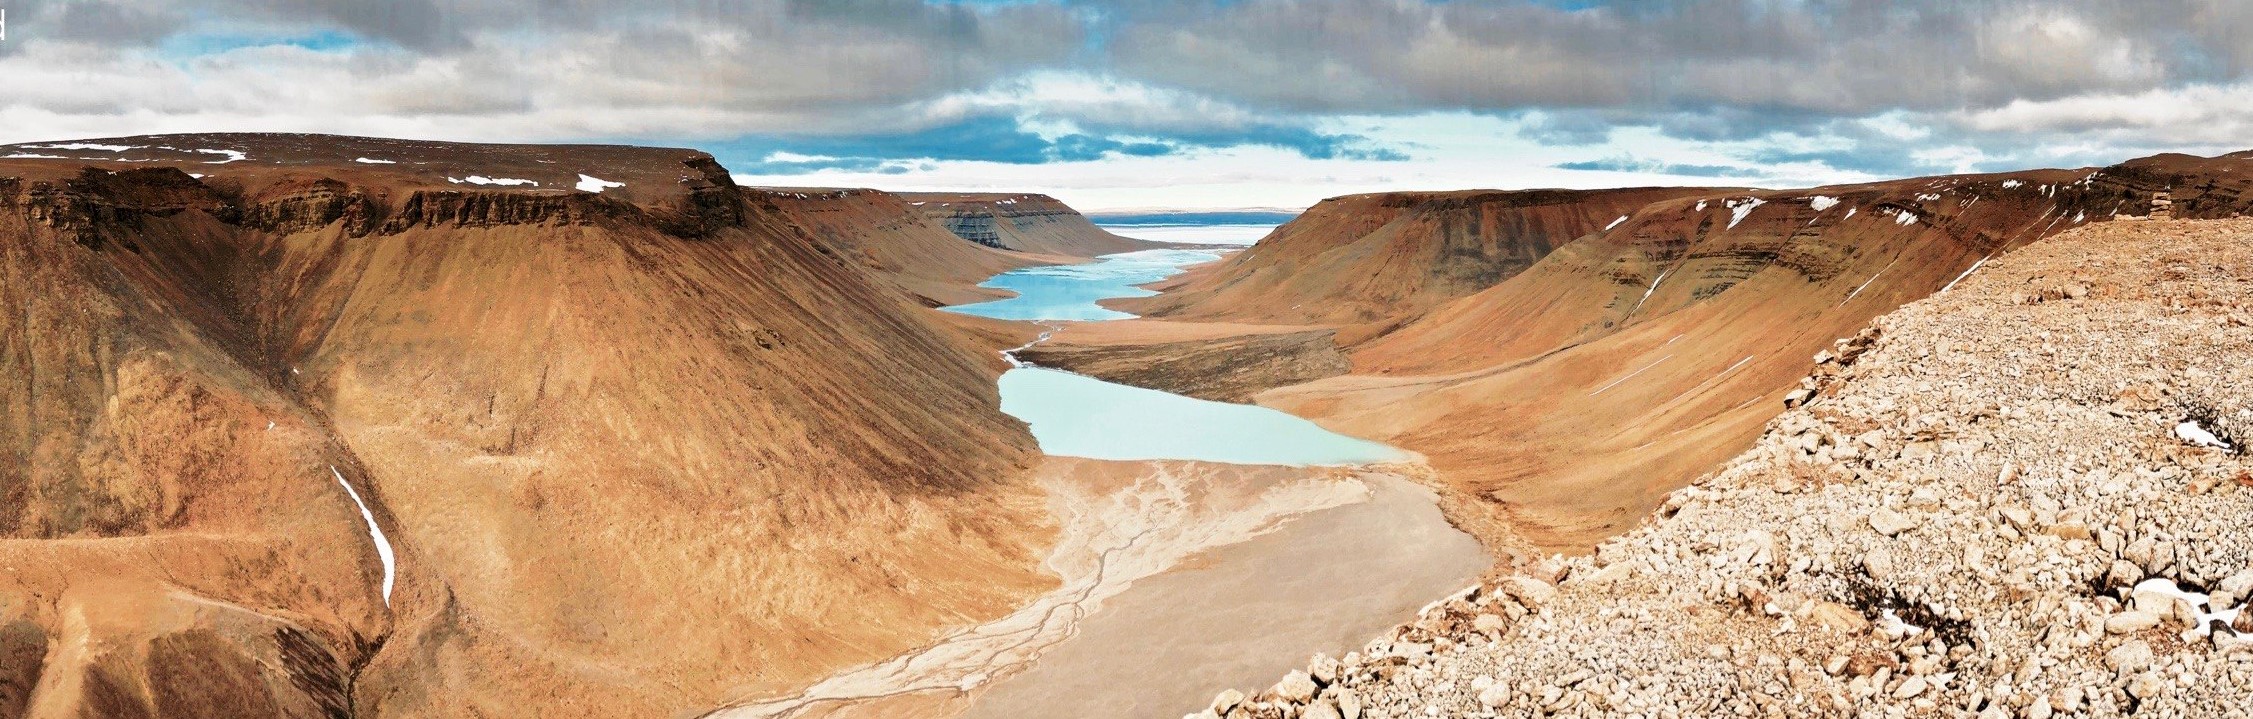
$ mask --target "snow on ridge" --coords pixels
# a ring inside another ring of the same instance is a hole
[[[365,164],[396,164],[395,161],[389,160],[377,159],[365,157],[357,157],[353,162]]]
[[[20,152],[7,155],[0,159],[68,159],[63,156],[34,153],[24,153]]]
[[[137,149],[144,146],[120,145],[111,145],[95,143],[56,143],[54,144],[27,144],[20,147],[44,149],[67,150],[97,150],[118,153],[133,149]]]
[[[531,180],[512,178],[495,178],[478,175],[471,175],[465,178],[447,177],[448,182],[456,184],[492,185],[503,186],[531,185],[537,187],[540,183]]]
[[[1622,215],[1604,227],[1603,229],[1608,231],[1629,219],[1629,215]]]
[[[247,159],[247,153],[237,150],[211,149],[197,149],[193,151],[199,153],[226,156],[227,159],[208,162],[204,164],[226,164]]]
[[[618,187],[625,187],[624,183],[608,181],[585,174],[578,174],[579,180],[575,186],[577,190],[594,193],[600,193],[609,188]]]
[[[1810,208],[1818,212],[1824,211],[1840,203],[1839,198],[1821,195],[1815,195],[1809,199]]]
[[[1749,198],[1741,204],[1731,200],[1730,205],[1732,212],[1732,218],[1725,229],[1732,229],[1747,217],[1753,209],[1760,205],[1765,204],[1764,200],[1756,198]]]

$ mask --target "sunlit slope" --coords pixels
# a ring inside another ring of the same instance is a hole
[[[1267,392],[1259,400],[1317,418],[1332,426],[1425,453],[1448,480],[1501,503],[1521,519],[1530,537],[1558,546],[1578,546],[1633,525],[1661,495],[1742,448],[1778,410],[1812,355],[1864,326],[1871,317],[1941,289],[1987,258],[2073,226],[2149,212],[2158,193],[2171,193],[2170,211],[2178,217],[2226,217],[2245,210],[2245,159],[2162,156],[2102,169],[1927,178],[1799,191],[1720,193],[1655,202],[1614,227],[1560,248],[1522,273],[1354,350],[1354,374]]]
[[[1652,201],[1700,191],[1683,187],[1582,191],[1567,190],[1415,192],[1352,195],[1323,201],[1242,253],[1169,284],[1161,297],[1116,302],[1122,309],[1171,319],[1361,325],[1342,334],[1347,343],[1391,328],[1445,302],[1483,290],[1526,269],[1554,249],[1606,226]]]
[[[76,506],[186,506],[169,525],[118,509],[100,530],[19,522],[7,551],[108,564],[54,564],[53,582],[76,585],[88,576],[162,577],[100,594],[113,623],[78,630],[52,590],[29,585],[4,605],[45,636],[125,642],[187,628],[222,627],[256,686],[296,686],[264,659],[283,652],[233,619],[154,620],[208,614],[206,598],[312,628],[320,651],[292,650],[330,665],[358,715],[550,716],[674,714],[793,684],[924,642],[937,627],[999,614],[1049,582],[1033,564],[1045,535],[1036,493],[1022,479],[1036,450],[1022,425],[999,413],[991,357],[912,310],[908,298],[740,194],[710,157],[686,150],[445,145],[335,138],[234,135],[112,140],[103,144],[234,148],[248,159],[220,165],[44,160],[10,162],[11,273],[6,291],[104,300],[57,301],[10,336],[23,365],[78,394],[22,388],[7,426],[28,466],[18,486],[67,485]],[[113,415],[141,423],[168,443],[134,450],[227,469],[159,492],[173,468],[127,462],[97,479],[57,479],[97,459]],[[398,552],[397,589],[385,613],[368,530],[326,466],[352,479]],[[229,572],[181,571],[146,539],[64,540],[64,535],[140,534],[227,548],[194,561],[229,561]],[[33,701],[85,704],[109,700],[84,683],[38,685]],[[121,402],[167,402],[212,416],[177,427],[150,425],[168,415]],[[114,655],[127,675],[181,665],[146,653]],[[176,706],[134,680],[124,694],[160,716]],[[625,185],[595,192],[559,184],[583,172]],[[163,615],[126,607],[185,601],[192,608]],[[470,175],[540,182],[505,186],[451,181]],[[68,656],[54,655],[32,673],[66,671]]]

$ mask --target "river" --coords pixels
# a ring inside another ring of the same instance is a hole
[[[1260,689],[1320,651],[1338,656],[1411,616],[1418,607],[1470,584],[1492,561],[1475,540],[1446,523],[1431,492],[1382,466],[1417,458],[1387,445],[1329,432],[1301,418],[1263,407],[1207,401],[1019,364],[1000,378],[1003,411],[1026,421],[1048,460],[1037,473],[1061,530],[1046,564],[1062,584],[1006,617],[958,630],[901,657],[837,674],[795,695],[748,703],[719,713],[731,717],[1175,717],[1194,711],[1221,688]],[[1019,293],[1008,299],[944,308],[967,314],[1042,322],[1053,334],[1070,332],[1072,323],[1132,317],[1095,304],[1102,298],[1150,295],[1140,287],[1221,255],[1203,250],[1150,250],[1107,256],[1087,264],[1019,269],[985,283]]]

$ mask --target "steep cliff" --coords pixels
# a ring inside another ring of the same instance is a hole
[[[1686,188],[1635,188],[1587,191],[1566,190],[1413,192],[1356,195],[1327,199],[1276,230],[1252,248],[1168,284],[1164,295],[1113,302],[1121,309],[1168,319],[1346,325],[1364,325],[1341,334],[1348,343],[1390,328],[1450,300],[1478,292],[1525,270],[1557,247],[1607,226],[1652,201],[1702,192]]]
[[[1,531],[0,714],[132,716],[555,716],[675,714],[794,684],[924,642],[937,627],[1000,613],[1052,582],[1033,565],[1046,531],[1037,493],[1022,479],[1036,449],[1022,425],[998,413],[991,359],[763,203],[748,202],[708,155],[678,149],[453,145],[310,136],[219,135],[99,140],[131,149],[0,163],[0,291],[17,311],[0,317],[0,439]]]
[[[926,306],[941,306],[990,300],[1006,296],[1006,292],[975,287],[990,277],[1008,269],[1043,263],[1044,259],[968,241],[933,220],[920,208],[897,194],[867,189],[745,188],[745,195],[753,202],[770,208],[792,225],[811,234],[847,261],[859,264],[913,296]]]
[[[923,214],[927,221],[944,228],[962,239],[989,247],[1027,253],[1082,258],[1165,246],[1110,234],[1062,202],[1041,194],[957,193],[900,193],[900,197]]]

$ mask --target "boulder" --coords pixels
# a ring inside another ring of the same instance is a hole
[[[1296,704],[1302,704],[1311,700],[1319,688],[1308,672],[1301,670],[1292,670],[1270,690],[1278,698]]]
[[[1886,536],[1895,536],[1918,527],[1917,521],[1910,517],[1886,508],[1879,508],[1868,515],[1867,520],[1871,527],[1878,532]]]
[[[1241,691],[1231,688],[1218,693],[1208,708],[1215,714],[1224,714],[1244,701],[1245,695]]]
[[[2129,634],[2157,627],[2161,621],[2161,616],[2155,613],[2140,611],[2129,611],[2107,617],[2104,623],[2107,632],[2113,634]]]
[[[2148,644],[2141,640],[2130,640],[2113,649],[2106,654],[2104,660],[2106,666],[2119,674],[2139,673],[2149,667],[2154,658],[2154,652]]]

